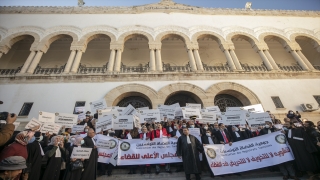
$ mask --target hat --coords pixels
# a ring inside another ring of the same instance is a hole
[[[198,117],[194,115],[195,116],[190,116],[189,118],[193,120],[194,120]]]
[[[41,132],[37,131],[37,133],[36,131],[34,135],[37,139],[38,138],[41,136]]]
[[[9,157],[5,159],[0,162],[0,170],[18,170],[27,168],[26,164],[26,160],[23,157],[19,156],[12,156],[10,157]]]

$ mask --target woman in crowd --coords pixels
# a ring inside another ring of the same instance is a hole
[[[80,180],[81,178],[82,168],[77,167],[76,165],[83,164],[84,159],[79,159],[71,158],[71,156],[72,152],[75,147],[81,147],[81,146],[84,142],[83,138],[79,136],[77,137],[75,137],[75,139],[73,142],[73,143],[68,149],[70,157],[70,160],[67,164],[66,171],[64,178],[64,180]]]
[[[123,129],[121,136],[121,139],[138,139],[140,138],[139,134],[138,129],[134,127],[132,130],[127,130]],[[136,165],[127,166],[129,167],[129,173],[127,174],[136,174]]]

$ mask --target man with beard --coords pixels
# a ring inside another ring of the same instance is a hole
[[[84,139],[83,137],[84,143],[82,146],[82,147],[87,148],[92,148],[92,150],[89,159],[85,160],[84,165],[84,170],[82,174],[81,179],[82,180],[96,179],[97,171],[97,167],[98,153],[97,149],[95,145],[95,141],[93,138],[95,135],[95,133],[93,129],[91,127],[88,131],[87,135]]]
[[[183,135],[178,138],[177,147],[177,157],[182,158],[184,170],[186,175],[186,180],[190,180],[190,176],[191,174],[195,174],[196,178],[196,180],[200,180],[201,179],[200,175],[201,171],[200,166],[200,162],[199,153],[204,151],[202,144],[201,144],[197,138],[192,135],[189,134],[189,132],[188,128],[183,128]]]

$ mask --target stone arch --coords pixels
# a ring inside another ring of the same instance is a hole
[[[153,89],[147,86],[140,84],[125,84],[127,85],[122,85],[115,88],[108,92],[104,97],[106,101],[109,106],[114,105],[116,105],[120,100],[123,95],[128,95],[128,93],[138,94],[142,94],[145,98],[147,97],[150,101],[152,105],[152,107],[156,107],[158,105],[157,102],[158,96],[157,92]]]
[[[24,32],[20,32],[12,34],[4,38],[2,42],[1,41],[1,45],[5,45],[6,46],[10,49],[13,44],[25,38],[26,38],[27,35],[32,36],[34,39],[34,41],[32,45],[30,46],[32,47],[36,46],[39,43],[40,39],[40,35],[37,33],[30,31],[26,31]]]
[[[195,85],[187,83],[176,83],[174,84],[170,84],[162,88],[158,91],[159,99],[162,101],[161,104],[164,104],[167,98],[171,95],[176,92],[182,91],[185,92],[189,92],[197,96],[202,102],[204,107],[208,105],[208,97],[205,91],[201,88]]]
[[[206,31],[200,31],[202,32],[198,32],[193,35],[191,39],[191,40],[193,43],[197,43],[197,40],[202,37],[205,36],[210,35],[208,36],[213,36],[216,38],[214,38],[218,43],[219,45],[226,42],[225,41],[225,40],[221,35],[214,32]]]
[[[250,43],[252,47],[257,44],[259,44],[259,40],[257,38],[250,34],[245,32],[235,31],[237,32],[232,32],[228,34],[227,33],[226,40],[228,42],[232,42],[232,38],[236,36],[241,36]]]
[[[111,43],[115,42],[116,41],[116,37],[113,33],[106,31],[92,31],[94,32],[90,32],[82,36],[79,42],[77,43],[81,44],[85,44],[86,45],[98,35],[106,35],[111,39]]]
[[[37,50],[41,50],[41,51],[46,53],[49,48],[51,44],[52,43],[58,39],[59,39],[66,35],[69,36],[71,36],[73,40],[72,43],[72,44],[76,44],[78,41],[78,35],[75,33],[71,31],[59,31],[50,34],[44,37],[37,48]]]
[[[214,102],[214,98],[217,95],[223,93],[231,95],[237,98],[241,101],[244,106],[254,104],[261,104],[261,102],[256,94],[249,89],[243,85],[232,82],[220,82],[222,83],[218,83],[211,86],[206,90],[206,94],[207,92],[208,96],[213,97],[213,99],[210,99],[210,101]]]
[[[185,43],[187,47],[191,46],[191,41],[189,37],[185,34],[181,32],[175,31],[166,31],[164,32],[163,32],[157,35],[155,39],[155,41],[161,43],[161,41],[171,35],[176,35],[181,37],[183,42]]]
[[[138,30],[134,30],[136,31],[132,31],[126,32],[120,35],[118,39],[118,42],[123,43],[124,43],[133,36],[136,35],[141,35],[147,38],[148,39],[148,43],[150,43],[154,42],[154,40],[152,36],[152,35],[147,32],[142,31]]]
[[[8,31],[7,31],[8,30],[2,27],[0,27],[0,42],[3,40]],[[1,44],[1,43],[0,44]]]
[[[271,36],[275,37],[275,41],[276,40],[282,44],[283,46],[284,47],[289,44],[290,44],[290,40],[284,36],[280,34],[270,32],[266,32],[259,35],[259,40],[260,42],[264,42],[265,44],[265,38],[269,36]]]
[[[313,36],[305,33],[294,33],[290,35],[290,39],[292,42],[296,42],[296,38],[301,37],[305,37],[310,40],[314,47],[318,47],[320,44],[320,40]]]

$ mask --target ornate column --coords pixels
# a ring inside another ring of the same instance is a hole
[[[242,70],[242,67],[235,53],[234,49],[230,49],[230,54],[237,69],[238,70]]]
[[[117,51],[115,63],[114,68],[114,72],[120,72],[121,66],[121,61],[122,49],[117,49]]]
[[[71,52],[66,65],[64,71],[64,73],[69,73],[72,65],[74,61],[76,53],[76,50],[71,50]]]
[[[292,50],[289,52],[298,63],[302,68],[304,70],[309,70],[308,66],[304,63],[300,56],[299,56],[295,50]]]
[[[271,70],[272,72],[273,68],[268,59],[264,53],[263,50],[259,50],[258,48],[258,52],[260,56],[263,61],[264,64],[270,72]]]
[[[114,67],[115,57],[116,50],[114,49],[112,49],[110,55],[108,64],[107,68],[107,72],[112,72]]]
[[[163,72],[163,68],[161,54],[161,49],[156,49],[156,70],[160,72]]]
[[[31,51],[21,70],[20,69],[20,74],[26,73],[26,72],[30,65],[36,54],[36,51]]]
[[[80,63],[83,52],[81,50],[77,50],[76,56],[75,58],[71,69],[71,73],[77,73],[79,68]]]
[[[228,66],[229,66],[232,71],[236,70],[235,64],[234,63],[229,52],[228,48],[221,44],[220,46],[219,46],[222,52],[224,52],[224,53],[226,57]]]
[[[194,57],[192,50],[193,49],[188,49],[189,61],[191,67],[191,71],[197,71],[197,69]]]
[[[33,74],[35,69],[38,65],[40,61],[43,54],[43,52],[41,51],[37,51],[37,52],[30,65],[27,71],[27,73]]]
[[[280,70],[278,66],[273,58],[269,52],[269,50],[264,50],[264,53],[268,59],[271,65],[272,65],[275,70]]]
[[[198,49],[194,49],[193,53],[194,52],[195,61],[197,66],[197,68],[199,71],[203,71],[204,70],[202,62],[199,54]]]
[[[302,59],[307,66],[310,70],[315,70],[315,69],[308,59],[307,59],[301,51],[302,50],[298,50],[297,52],[298,54]]]
[[[150,49],[150,60],[149,67],[149,71],[151,71],[151,72],[156,70],[156,66],[155,55],[155,50],[154,49]]]

